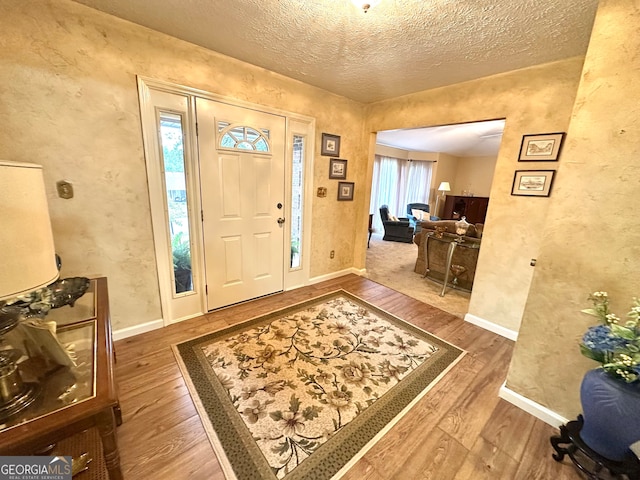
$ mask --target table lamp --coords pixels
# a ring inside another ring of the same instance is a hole
[[[435,212],[438,217],[440,216],[439,211],[439,203],[441,196],[442,196],[447,192],[451,191],[450,185],[449,182],[443,181],[440,185],[438,189],[439,193],[436,199],[436,207]]]
[[[0,338],[16,326],[20,317],[20,313],[10,306],[6,306],[6,301],[44,287],[55,281],[59,276],[42,169],[39,165],[0,160],[0,216],[2,224],[0,231]],[[32,384],[23,384],[16,362],[15,351],[4,346],[0,353],[0,419],[6,418],[24,409],[35,400],[38,389]]]

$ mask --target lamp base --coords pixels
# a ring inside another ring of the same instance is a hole
[[[26,408],[34,402],[42,389],[38,383],[33,383],[23,382],[16,361],[20,356],[20,351],[13,349],[9,349],[0,351],[0,421],[4,421]]]
[[[0,405],[0,422],[3,422],[31,405],[38,397],[41,391],[40,385],[36,383],[24,383],[23,386],[22,391],[12,398]]]

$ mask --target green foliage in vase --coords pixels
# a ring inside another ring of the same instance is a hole
[[[629,383],[635,382],[640,379],[640,302],[637,298],[633,298],[633,304],[627,315],[628,320],[623,323],[620,318],[609,310],[609,298],[607,292],[595,292],[588,297],[593,304],[593,308],[582,310],[582,312],[598,317],[601,324],[589,328],[583,337],[580,347],[582,354],[600,363],[605,371],[617,378]]]

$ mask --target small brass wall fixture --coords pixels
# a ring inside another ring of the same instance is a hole
[[[56,184],[58,196],[64,199],[69,199],[73,198],[74,193],[73,192],[73,185],[69,182],[63,180],[59,180]]]

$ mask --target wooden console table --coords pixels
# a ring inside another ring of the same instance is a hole
[[[55,455],[70,455],[74,453],[62,451],[72,438],[81,442],[83,451],[91,451],[95,446],[88,439],[98,440],[105,460],[94,463],[98,466],[105,464],[110,480],[123,480],[116,437],[116,426],[121,420],[113,371],[114,355],[110,322],[107,279],[103,277],[91,280],[91,287],[76,303],[74,307],[67,306],[50,311],[45,320],[56,320],[58,338],[63,345],[73,344],[77,358],[75,366],[61,367],[42,377],[37,368],[30,368],[29,360],[18,364],[24,381],[38,385],[41,391],[36,401],[25,409],[6,420],[0,427],[0,455],[18,455],[47,454],[56,443]],[[83,474],[82,478],[102,478],[100,472],[90,472],[93,465],[89,464],[89,471]],[[90,434],[97,430],[98,435]]]

